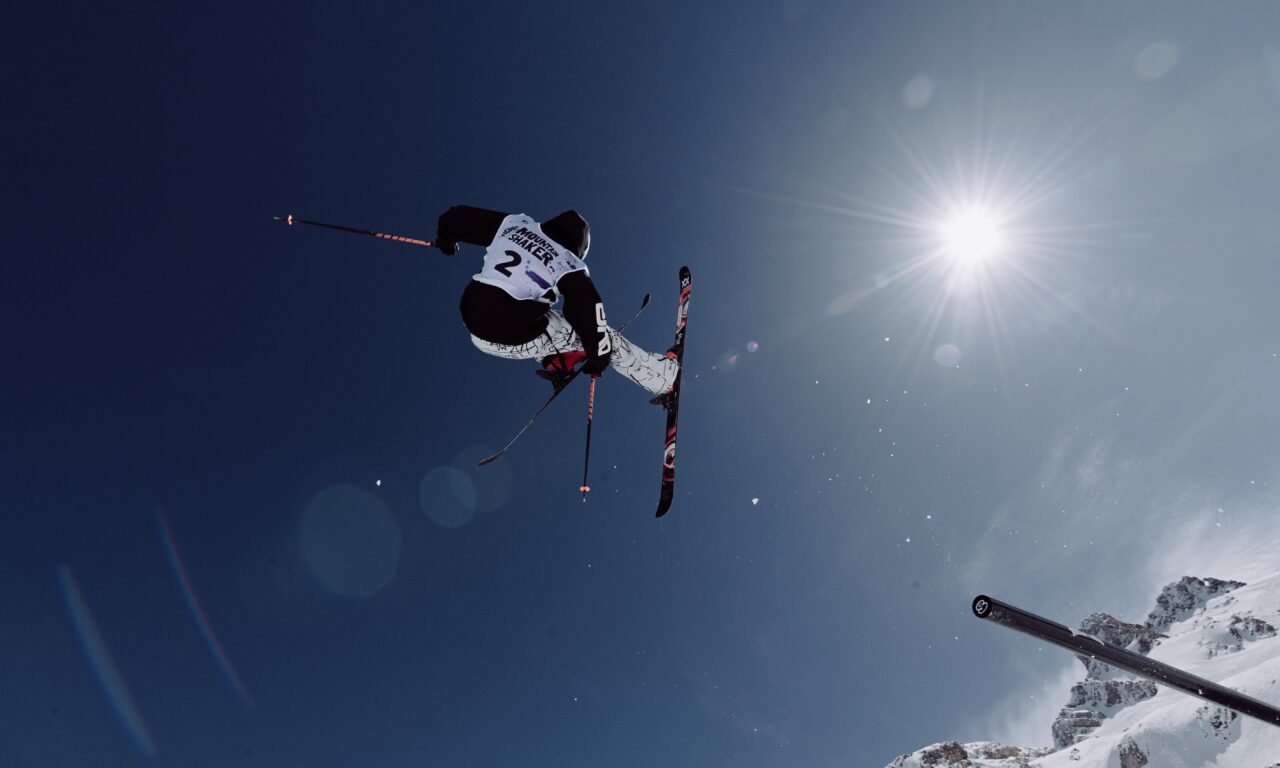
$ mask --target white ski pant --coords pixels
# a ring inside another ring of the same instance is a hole
[[[611,367],[627,378],[655,395],[668,391],[674,383],[678,369],[677,362],[662,355],[647,352],[632,343],[615,330],[609,327],[608,331],[613,349]],[[530,342],[517,345],[508,345],[491,342],[472,336],[473,345],[487,354],[508,359],[541,359],[549,355],[583,349],[581,342],[568,322],[559,311],[551,310],[547,314],[548,324],[546,331]]]

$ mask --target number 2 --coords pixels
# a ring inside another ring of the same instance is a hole
[[[505,254],[511,258],[511,260],[495,265],[495,270],[508,277],[512,277],[512,273],[509,268],[519,265],[523,259],[520,254],[511,250],[506,250]]]

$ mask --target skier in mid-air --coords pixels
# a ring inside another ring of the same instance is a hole
[[[650,402],[663,406],[666,418],[662,470],[662,483],[656,517],[665,515],[673,503],[680,393],[692,275],[688,265],[680,267],[675,341],[665,354],[653,354],[637,347],[608,325],[603,304],[585,264],[590,242],[589,226],[582,216],[571,209],[541,223],[524,214],[509,214],[468,206],[454,206],[440,216],[435,241],[304,219],[290,214],[274,218],[289,225],[302,224],[426,247],[436,247],[447,255],[457,255],[459,242],[486,247],[483,265],[463,293],[459,310],[477,348],[488,354],[509,359],[537,359],[543,367],[536,373],[553,383],[554,392],[504,448],[480,462],[481,467],[499,458],[580,372],[592,375],[588,406],[584,476],[580,489],[586,502],[595,381],[610,365],[655,396]],[[565,300],[563,313],[552,309],[562,295]]]
[[[459,242],[486,247],[482,270],[473,276],[461,298],[459,311],[476,347],[487,354],[510,359],[537,359],[543,367],[537,373],[558,389],[566,383],[579,361],[583,372],[597,378],[610,366],[657,397],[652,401],[663,405],[675,382],[680,368],[675,353],[657,354],[644,351],[607,325],[603,303],[585,263],[590,243],[589,223],[573,209],[540,223],[523,213],[512,214],[461,205],[450,208],[440,216],[434,245],[446,255],[457,254]],[[563,295],[563,312],[552,308]]]

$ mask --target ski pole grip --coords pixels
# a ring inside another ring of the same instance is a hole
[[[1069,639],[1078,636],[1071,630],[1063,625],[1023,610],[985,595],[978,595],[972,603],[973,612],[978,618],[987,619],[1035,636],[1054,642],[1050,637],[1065,637]],[[1068,649],[1074,649],[1074,645],[1070,645]]]

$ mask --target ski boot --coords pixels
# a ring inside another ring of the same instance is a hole
[[[562,389],[567,384],[574,373],[576,366],[586,359],[586,354],[580,350],[572,350],[567,352],[553,354],[545,357],[541,361],[542,368],[534,372],[536,375],[551,383],[555,391]]]

